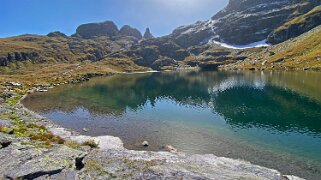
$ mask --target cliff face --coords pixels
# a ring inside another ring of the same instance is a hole
[[[299,16],[285,23],[269,34],[268,39],[268,43],[275,44],[277,44],[286,41],[286,40],[291,38],[296,37],[308,31],[321,24],[321,6],[317,6],[306,14]]]
[[[216,32],[219,36],[220,40],[228,43],[241,44],[245,44],[262,40],[267,39],[270,33],[286,22],[290,21],[295,18],[301,15],[305,14],[314,8],[315,6],[320,5],[320,0],[309,0],[305,1],[297,0],[231,0],[228,6],[223,10],[214,16],[211,20],[217,21],[215,24]]]
[[[302,15],[307,13],[320,4],[321,0],[308,0],[304,1],[298,0],[230,0],[230,1],[226,8],[219,12],[208,21],[200,22],[187,26],[180,27],[174,30],[171,36],[175,39],[176,42],[182,46],[187,47],[200,44],[205,43],[211,40],[233,44],[248,44],[254,42],[265,40],[269,35],[273,31],[283,24]],[[321,22],[314,21],[319,25]]]
[[[115,23],[111,21],[104,21],[106,22],[98,23],[90,23],[81,25],[77,28],[76,33],[72,36],[75,37],[87,39],[93,39],[99,37],[106,37],[110,38],[117,39],[124,37],[132,37],[137,39],[138,40],[142,39],[142,35],[140,31],[139,30],[128,25],[125,25],[119,30]]]
[[[111,21],[105,21],[107,22],[100,23],[96,23],[84,24],[79,26],[76,31],[76,35],[74,36],[78,36],[80,37],[90,39],[88,38],[93,38],[99,36],[109,36],[107,37],[117,36],[119,33],[119,31],[116,25]]]

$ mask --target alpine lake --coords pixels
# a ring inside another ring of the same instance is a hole
[[[22,103],[29,109],[52,120],[63,127],[78,131],[83,134],[94,136],[109,135],[120,137],[127,149],[150,151],[163,151],[165,145],[170,145],[187,154],[209,154],[243,160],[266,167],[276,169],[285,174],[290,174],[309,179],[317,179],[321,177],[321,72],[280,72],[276,71],[264,72],[237,71],[233,72],[215,71],[180,71],[175,72],[140,73],[132,74],[120,74],[107,77],[101,77],[93,78],[86,82],[59,86],[44,93],[34,93],[26,97]],[[149,147],[142,146],[143,141],[149,141]]]

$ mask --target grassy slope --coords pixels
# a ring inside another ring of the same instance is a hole
[[[0,39],[0,57],[5,57],[15,52],[22,53],[22,52],[27,53],[36,52],[41,55],[37,60],[13,61],[7,66],[0,67],[0,84],[4,82],[13,81],[31,85],[36,84],[40,84],[59,83],[74,79],[78,79],[88,74],[100,74],[102,75],[119,72],[138,71],[142,71],[149,70],[149,68],[139,66],[135,64],[133,60],[125,56],[117,58],[104,57],[99,61],[93,62],[85,59],[95,54],[98,50],[102,52],[110,52],[112,47],[118,46],[118,44],[103,38],[94,40],[87,40],[58,37],[51,37],[35,35],[24,35],[13,37]]]
[[[275,30],[277,31],[281,31],[287,29],[291,26],[295,25],[300,26],[305,24],[316,16],[319,16],[321,12],[321,6],[318,6],[316,7],[307,13],[297,17],[288,22],[287,22]]]
[[[261,51],[260,53],[255,53],[250,56],[245,61],[241,63],[228,66],[229,67],[240,69],[249,69],[253,68],[260,69],[286,69],[299,70],[306,69],[321,70],[321,26],[320,26],[296,38],[292,39],[280,44],[273,46]]]
[[[55,61],[59,60],[61,56],[65,56],[66,57],[71,61],[75,60],[78,57],[73,54],[68,46],[68,40],[64,38],[56,37],[51,37],[36,35],[22,35],[24,36],[19,36],[7,38],[4,38],[0,39],[0,56],[4,57],[8,55],[10,53],[19,52],[19,53],[23,52],[28,53],[32,52],[36,52],[44,56],[42,58],[43,60],[44,61]]]

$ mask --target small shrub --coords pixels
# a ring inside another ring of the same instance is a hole
[[[17,96],[13,97],[6,99],[6,103],[10,105],[8,106],[12,106],[12,107],[16,106],[19,102],[21,98],[21,96]]]
[[[48,132],[44,133],[39,133],[30,135],[30,139],[36,141],[41,141],[48,144],[48,145],[52,143],[63,144],[65,143],[65,140],[60,137]]]
[[[96,143],[92,140],[88,141],[87,141],[81,144],[84,146],[88,146],[92,148],[98,148],[98,144]]]
[[[87,64],[93,62],[89,60],[85,60],[83,61],[82,62],[82,63]]]

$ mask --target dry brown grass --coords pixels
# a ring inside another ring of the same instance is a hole
[[[59,63],[30,64],[26,64],[16,69],[10,69],[7,67],[1,67],[0,70],[1,75],[0,78],[0,83],[13,81],[21,83],[30,86],[37,84],[56,84],[69,81],[75,79],[79,79],[84,76],[88,74],[105,75],[122,72],[135,71],[145,71],[150,69],[143,67],[134,64],[132,61],[124,59],[105,59],[97,62]]]
[[[301,70],[306,69],[317,70],[321,70],[321,25],[311,31],[300,36],[294,39],[290,40],[262,51],[260,53],[256,53],[252,55],[246,60],[243,63],[236,65],[237,68],[242,69],[249,69],[253,68],[260,69],[262,68],[267,69],[280,69]],[[262,65],[262,62],[266,60],[268,62],[264,65]],[[273,55],[269,55],[270,51],[275,53]],[[256,59],[260,59],[260,61],[253,61]]]

